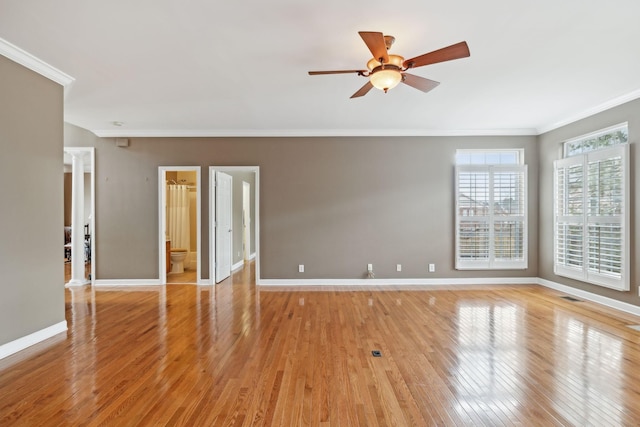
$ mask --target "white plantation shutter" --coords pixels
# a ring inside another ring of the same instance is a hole
[[[527,267],[526,165],[457,165],[456,170],[456,269],[522,269]]]
[[[583,187],[584,168],[582,156],[563,159],[555,162],[556,192],[555,196],[556,208],[556,220],[555,224],[556,242],[556,273],[571,277],[581,276],[584,264],[583,257],[584,243],[583,239],[584,223],[584,215],[583,206],[584,202]]]
[[[629,256],[628,232],[629,228],[628,201],[629,184],[628,161],[628,143],[614,147],[591,152],[556,161],[554,165],[555,206],[554,211],[554,270],[556,274],[620,290],[629,290],[628,262]]]

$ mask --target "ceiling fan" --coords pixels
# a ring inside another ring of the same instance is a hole
[[[388,51],[396,39],[392,36],[384,35],[380,32],[358,32],[374,57],[368,61],[366,70],[343,70],[321,71],[309,71],[309,75],[338,74],[344,74],[355,73],[360,76],[368,77],[369,81],[350,97],[354,98],[364,96],[374,87],[386,92],[396,86],[401,82],[424,92],[434,89],[440,83],[421,77],[406,73],[409,69],[471,56],[468,46],[465,41],[406,60],[400,55],[389,54]]]

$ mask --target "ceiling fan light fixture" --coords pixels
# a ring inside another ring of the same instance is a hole
[[[388,90],[393,88],[399,84],[402,80],[402,75],[400,71],[396,69],[392,68],[381,69],[373,72],[369,77],[371,84],[376,88],[382,90],[386,93]]]
[[[423,92],[429,92],[439,85],[439,82],[420,77],[406,72],[410,69],[462,58],[469,57],[470,53],[467,43],[464,41],[405,60],[402,56],[388,53],[395,39],[393,36],[384,35],[380,32],[358,31],[360,36],[373,56],[366,64],[367,69],[338,70],[324,71],[309,71],[309,75],[332,74],[349,74],[354,73],[370,80],[350,97],[357,98],[364,96],[374,87],[386,92],[401,83]]]

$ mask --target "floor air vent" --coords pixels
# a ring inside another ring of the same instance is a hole
[[[573,302],[579,302],[582,301],[578,299],[571,296],[563,296],[560,298]]]

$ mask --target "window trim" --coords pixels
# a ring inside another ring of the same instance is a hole
[[[528,169],[526,164],[463,164],[455,166],[455,270],[520,270],[528,268]],[[489,255],[488,259],[476,260],[466,260],[461,257],[460,227],[465,217],[460,214],[460,173],[467,171],[486,171],[489,175],[488,183],[489,199],[489,210],[488,215],[480,215],[472,217],[479,222],[486,221],[488,228],[488,249]],[[498,220],[494,215],[494,196],[493,177],[496,172],[514,172],[522,174],[523,204],[522,215],[514,215],[496,217],[500,220],[512,218],[517,221],[521,221],[523,229],[522,246],[522,258],[510,260],[495,258],[495,225]],[[481,152],[490,150],[477,150]],[[495,151],[505,151],[503,150],[491,150]]]

